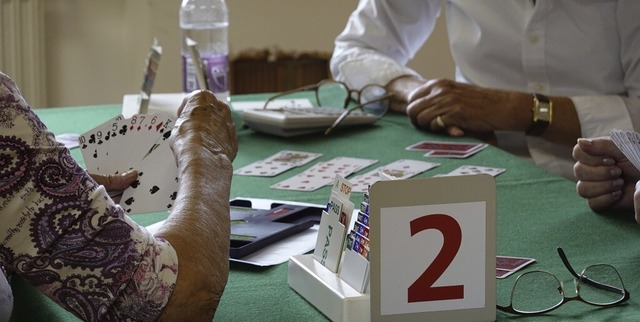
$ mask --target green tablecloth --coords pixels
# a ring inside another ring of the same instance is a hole
[[[438,162],[442,165],[418,176],[425,177],[448,172],[464,164],[506,168],[506,172],[497,177],[497,251],[499,255],[534,257],[537,262],[523,270],[541,269],[553,272],[564,282],[567,296],[574,296],[572,279],[556,253],[556,247],[562,246],[577,271],[593,263],[609,263],[618,269],[631,295],[630,301],[618,307],[601,309],[578,302],[571,302],[547,315],[522,319],[540,321],[572,321],[576,320],[603,321],[637,321],[640,308],[637,298],[640,290],[640,246],[640,228],[629,214],[600,215],[591,211],[583,199],[576,195],[574,183],[546,172],[497,148],[491,147],[467,159],[425,159],[420,152],[406,151],[405,147],[422,140],[451,140],[447,138],[414,130],[405,116],[387,115],[373,126],[339,131],[326,138],[320,134],[293,138],[282,138],[261,134],[240,127],[240,116],[235,115],[238,126],[239,153],[233,165],[237,168],[266,157],[284,149],[324,153],[318,161],[328,160],[338,156],[345,156],[377,159],[383,165],[402,158]],[[287,264],[261,268],[232,262],[228,283],[216,316],[215,321],[326,321],[325,317],[287,285]],[[308,192],[276,190],[268,188],[273,184],[309,168],[309,164],[272,178],[241,176],[233,177],[231,196],[288,200],[324,204],[328,200],[329,188]],[[120,113],[120,105],[41,109],[36,111],[54,133],[82,133]],[[16,301],[13,320],[72,321],[76,319],[18,278],[13,280]],[[508,304],[509,294],[516,277],[512,276],[497,282],[498,304]],[[135,220],[144,226],[167,217],[164,213],[135,215]],[[518,318],[498,311],[498,321]],[[82,163],[79,149],[72,149],[73,156]],[[241,96],[233,99],[246,100],[254,96]],[[352,199],[361,201],[362,195],[357,194]]]

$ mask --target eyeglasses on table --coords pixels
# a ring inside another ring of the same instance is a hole
[[[349,115],[354,111],[358,110],[378,117],[379,118],[385,115],[389,108],[389,100],[392,96],[384,86],[373,84],[366,85],[359,90],[350,89],[345,83],[332,80],[323,80],[315,84],[309,85],[283,92],[274,95],[265,101],[263,108],[267,109],[274,100],[294,93],[314,90],[317,107],[335,107],[344,109],[340,116],[336,119],[332,125],[328,127],[324,133],[326,136],[330,133]],[[349,108],[349,104],[352,99],[358,104]]]
[[[563,283],[553,274],[546,271],[537,270],[524,273],[517,278],[513,286],[509,306],[503,306],[497,305],[497,309],[513,314],[524,315],[539,315],[549,312],[573,300],[600,307],[609,307],[621,304],[630,298],[630,294],[625,288],[619,273],[614,267],[608,264],[597,264],[588,266],[579,275],[571,266],[562,248],[557,248],[558,253],[565,266],[574,277],[575,291],[575,297],[566,297]]]

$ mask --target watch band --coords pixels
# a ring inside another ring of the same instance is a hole
[[[541,136],[551,123],[552,121],[552,111],[553,105],[550,99],[546,96],[538,93],[533,93],[533,106],[532,110],[533,114],[533,123],[529,129],[525,133],[532,136]]]

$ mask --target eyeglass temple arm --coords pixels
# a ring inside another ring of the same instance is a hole
[[[624,293],[626,298],[630,295],[626,289],[621,289],[609,285],[603,284],[588,278],[588,277],[578,275],[569,262],[567,257],[562,248],[558,246],[557,251],[563,263],[568,270],[575,278],[580,279],[591,286],[601,289],[613,292],[620,293]]]
[[[332,125],[325,130],[324,135],[327,135],[331,133],[350,113],[356,108],[358,108],[358,106],[355,106],[357,107],[347,109],[336,119]]]
[[[265,109],[269,102],[273,101],[274,100],[279,97],[300,91],[305,91],[313,89],[318,87],[324,82],[320,81],[322,82],[316,84],[308,85],[279,93],[272,96],[268,98],[265,102],[263,106],[263,109]]]

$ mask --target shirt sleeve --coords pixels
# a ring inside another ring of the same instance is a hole
[[[0,172],[0,261],[10,273],[21,277],[66,309],[84,321],[118,321],[122,320],[149,321],[156,320],[169,299],[176,282],[178,264],[176,252],[167,241],[154,237],[124,214],[123,209],[111,200],[102,186],[98,185],[75,161],[64,146],[59,144],[23,99],[14,83],[0,72],[0,163],[4,164]]]
[[[419,75],[404,65],[414,56],[432,32],[440,12],[441,6],[440,0],[406,0],[401,1],[385,0],[361,0],[356,10],[352,13],[344,30],[337,38],[335,42],[335,47],[331,62],[331,70],[335,79],[345,82],[351,88],[358,89],[368,84],[374,84],[385,85],[394,78],[403,75]]]
[[[640,42],[640,25],[638,21],[638,2],[631,0],[622,0],[617,2],[616,12],[618,25],[620,48],[620,60],[624,75],[623,83],[628,92],[615,96],[584,96],[572,97],[581,125],[582,137],[590,137],[607,136],[611,129],[620,129],[640,131],[640,51],[637,46]]]

